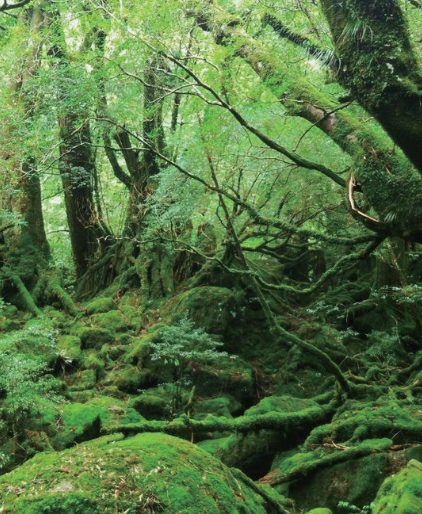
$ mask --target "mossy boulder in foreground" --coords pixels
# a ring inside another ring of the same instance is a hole
[[[264,514],[271,511],[262,496],[253,491],[238,475],[209,454],[190,443],[164,434],[141,434],[124,440],[119,436],[106,436],[61,452],[40,453],[12,472],[0,477],[0,510],[12,514],[38,514],[45,513],[66,514],[93,514],[123,512],[130,514],[145,512],[163,512],[169,514],[225,514]],[[278,496],[282,503],[285,498]]]

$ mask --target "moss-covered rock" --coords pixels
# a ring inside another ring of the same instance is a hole
[[[117,398],[113,398],[109,396],[101,395],[103,396],[98,396],[90,400],[87,405],[94,411],[98,411],[101,421],[101,426],[105,428],[109,425],[136,423],[143,421],[144,419],[135,409],[127,405],[127,403]]]
[[[228,359],[222,359],[213,364],[196,365],[192,367],[192,379],[197,386],[197,391],[199,395],[216,395],[229,394],[246,407],[250,406],[254,402],[256,393],[253,367],[241,359],[230,360]]]
[[[124,366],[118,366],[112,369],[106,376],[102,383],[105,386],[116,386],[121,391],[132,394],[139,394],[139,390],[141,390],[156,385],[157,382],[152,375],[151,370],[147,369],[140,369],[138,366],[126,365]]]
[[[101,313],[105,313],[109,311],[117,309],[117,305],[113,299],[109,297],[105,297],[101,298],[97,298],[85,305],[85,309],[88,315],[96,314]]]
[[[277,452],[296,446],[309,428],[305,426],[293,428],[290,432],[281,434],[275,430],[261,430],[257,432],[251,432],[244,434],[233,434],[222,444],[217,453],[224,463],[232,467],[238,467],[254,478],[261,478],[270,468],[272,460]],[[278,397],[273,397],[264,398],[256,405],[247,410],[244,415],[252,417],[273,412],[290,413],[317,406],[315,402],[311,400],[294,398],[286,396]]]
[[[110,435],[59,453],[41,453],[12,472],[0,477],[0,505],[10,514],[36,514],[51,512],[58,514],[93,514],[123,512],[130,514],[145,512],[163,512],[173,514],[265,514],[273,511],[267,498],[285,505],[285,499],[266,488],[264,497],[251,489],[238,472],[234,473],[215,458],[190,443],[162,434],[144,434],[118,441]]]
[[[118,310],[113,310],[103,313],[93,315],[91,319],[93,323],[101,328],[108,330],[114,333],[127,331],[128,327],[129,321],[123,317],[122,313]]]
[[[97,374],[95,369],[85,369],[87,370],[78,371],[70,375],[66,376],[66,383],[68,384],[70,392],[78,391],[82,391],[89,390],[95,388],[97,381]]]
[[[228,328],[232,325],[237,315],[238,307],[238,302],[235,294],[232,290],[222,287],[203,286],[190,289],[172,299],[164,305],[161,315],[163,319],[169,320],[169,324],[174,324],[185,318],[189,318],[194,321],[207,332],[213,334],[224,334]]]
[[[167,419],[171,417],[172,407],[172,397],[171,393],[167,388],[161,387],[157,387],[147,390],[142,394],[132,399],[128,403],[128,405],[133,408],[148,420],[161,419]]]
[[[319,444],[331,441],[339,443],[354,443],[365,440],[366,438],[395,437],[395,443],[401,443],[412,442],[422,435],[422,413],[419,406],[408,400],[399,401],[393,394],[391,397],[383,396],[377,400],[363,403],[357,400],[349,400],[340,408],[329,425],[321,425],[312,432],[305,443],[308,448],[315,444]]]
[[[75,327],[73,334],[79,337],[81,341],[83,349],[92,348],[99,349],[105,344],[109,344],[114,342],[114,337],[111,331],[103,328],[84,326],[83,325]]]
[[[420,514],[422,511],[422,465],[419,461],[411,460],[406,468],[401,471],[396,475],[386,479],[382,486],[379,490],[376,499],[374,503],[373,514]]]
[[[100,380],[103,376],[105,372],[105,362],[98,355],[96,351],[92,351],[86,356],[85,356],[83,364],[85,368],[90,370],[94,370],[95,372],[96,381]]]
[[[138,332],[141,330],[143,323],[143,318],[139,309],[135,307],[127,305],[123,305],[120,310],[123,316],[127,321],[129,326],[135,331]]]
[[[97,406],[92,406],[85,404],[72,403],[65,405],[61,411],[59,421],[60,430],[58,437],[58,447],[65,448],[73,443],[91,439],[100,435],[101,423],[101,409]]]
[[[71,364],[76,365],[80,364],[82,360],[81,339],[78,337],[70,335],[61,335],[58,339],[58,348],[60,353],[62,357],[66,362],[70,362]]]
[[[9,319],[6,317],[0,317],[0,333],[3,332],[9,332],[14,331],[19,329],[21,325],[18,319]]]
[[[194,409],[195,413],[194,418],[198,420],[204,419],[209,413],[217,416],[223,416],[229,418],[233,418],[233,416],[241,414],[242,410],[242,405],[234,398],[230,396],[224,396],[216,398],[202,399],[195,402]]]

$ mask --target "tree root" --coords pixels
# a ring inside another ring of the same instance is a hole
[[[59,300],[63,307],[69,314],[73,316],[77,316],[81,314],[81,310],[77,308],[74,302],[70,296],[63,288],[60,283],[60,279],[57,275],[57,271],[52,275],[50,276],[47,282],[47,286],[46,290],[53,295]]]
[[[37,306],[32,296],[19,276],[13,273],[10,268],[6,267],[2,267],[1,271],[5,278],[11,281],[14,285],[20,294],[21,300],[25,308],[35,316],[40,316],[42,313],[40,309]]]

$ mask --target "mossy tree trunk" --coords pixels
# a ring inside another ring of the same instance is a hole
[[[15,171],[18,178],[17,184],[20,192],[19,201],[15,203],[23,222],[14,233],[6,233],[3,239],[2,257],[3,265],[0,269],[0,277],[13,286],[5,290],[14,300],[16,290],[18,294],[16,301],[19,305],[36,316],[42,314],[36,303],[43,297],[56,297],[66,308],[76,315],[77,310],[73,302],[64,290],[60,273],[55,269],[45,229],[42,205],[42,192],[39,171],[34,157],[23,153],[20,157],[19,167]],[[37,72],[40,64],[39,54],[40,46],[36,43],[46,20],[42,8],[38,6],[23,13],[24,19],[28,26],[32,50],[28,54],[24,72],[16,78],[15,82],[12,86],[14,107],[22,112],[26,121],[32,117],[34,106],[34,92],[32,88],[27,86]]]
[[[394,0],[348,0],[344,1],[320,0],[331,30],[337,53],[342,65],[338,73],[339,82],[351,91],[352,95],[369,113],[373,115],[407,156],[422,174],[422,155],[420,148],[422,137],[422,74],[410,42],[405,20],[398,1]]]

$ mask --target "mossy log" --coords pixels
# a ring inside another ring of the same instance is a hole
[[[200,434],[212,432],[244,432],[255,431],[264,429],[284,431],[289,430],[294,430],[295,427],[310,423],[314,425],[319,421],[321,422],[334,412],[337,404],[333,399],[329,404],[310,407],[296,412],[286,413],[275,412],[256,416],[241,416],[235,419],[228,419],[223,417],[209,416],[203,420],[199,421],[191,419],[187,416],[183,415],[171,421],[148,421],[137,423],[122,425],[111,426],[102,431],[107,434],[114,433],[122,433],[126,435],[131,435],[136,433],[155,432],[163,432],[170,435],[183,436],[187,434]]]

